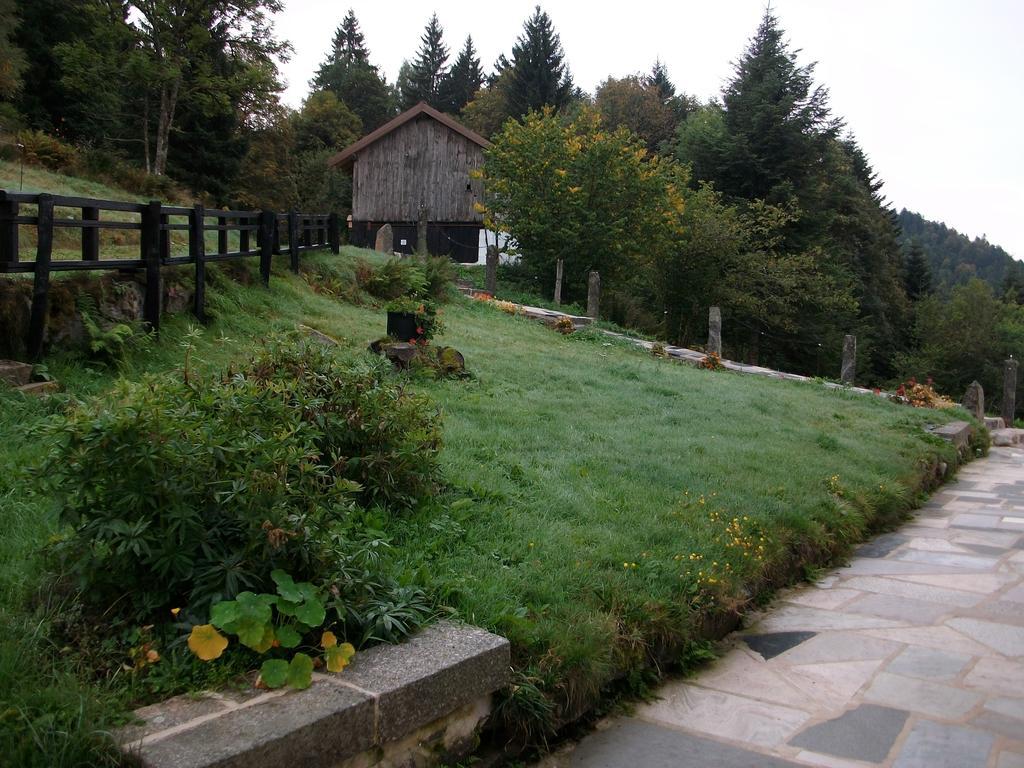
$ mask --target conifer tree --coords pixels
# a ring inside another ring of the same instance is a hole
[[[412,63],[407,85],[403,85],[401,92],[402,109],[410,108],[420,101],[424,101],[436,108],[443,109],[441,97],[441,86],[447,73],[445,66],[449,53],[447,46],[443,43],[443,30],[435,13],[431,17],[426,26],[416,58]]]
[[[387,121],[393,114],[393,101],[386,83],[376,67],[370,63],[368,50],[357,19],[350,8],[335,33],[330,51],[310,83],[311,91],[327,90],[332,92],[359,117],[364,130],[368,132]]]
[[[524,23],[524,30],[513,47],[508,95],[510,112],[514,115],[521,116],[529,112],[551,106],[557,111],[567,105],[571,100],[573,92],[573,82],[564,61],[565,55],[558,35],[555,31],[550,17],[536,5],[534,14]]]
[[[332,44],[334,61],[350,64],[354,62],[367,62],[369,53],[365,46],[364,38],[353,10],[350,7],[335,33]]]
[[[460,113],[466,104],[470,102],[481,87],[484,79],[480,61],[474,46],[471,36],[467,36],[465,44],[440,86],[442,107],[445,111],[455,114]]]
[[[656,89],[663,103],[667,104],[672,99],[676,96],[676,90],[674,85],[669,78],[667,67],[660,59],[656,59],[650,74],[645,79],[646,84]]]
[[[907,296],[912,301],[918,301],[931,293],[932,289],[931,273],[927,257],[924,250],[919,241],[915,239],[910,242],[905,262],[904,273],[904,284]]]

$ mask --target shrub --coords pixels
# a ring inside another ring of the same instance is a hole
[[[447,300],[456,276],[456,269],[449,256],[428,256],[417,260],[425,279],[425,285],[422,296],[440,301]]]
[[[121,381],[109,394],[80,405],[52,426],[57,439],[42,470],[62,500],[62,516],[74,529],[59,548],[70,573],[77,577],[86,600],[124,616],[146,619],[170,608],[188,605],[193,615],[202,615],[210,604],[248,590],[266,590],[271,571],[278,567],[303,580],[331,568],[339,528],[360,502],[412,506],[431,490],[440,438],[435,411],[424,398],[410,394],[390,376],[385,363],[340,362],[316,344],[280,344],[262,351],[237,373],[217,379],[185,381],[151,376],[137,382]]]
[[[77,151],[73,146],[64,142],[41,131],[23,131],[17,134],[17,141],[24,146],[23,150],[26,161],[32,164],[41,165],[51,170],[62,171],[70,169],[75,165],[77,158]]]
[[[368,270],[358,263],[355,274],[363,281],[360,286],[376,298],[391,300],[406,296],[421,296],[427,288],[427,278],[414,260],[390,259],[374,269]]]

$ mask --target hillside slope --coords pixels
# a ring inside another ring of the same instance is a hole
[[[931,269],[933,287],[943,293],[976,277],[988,282],[997,291],[1001,290],[1009,271],[1022,269],[1021,263],[1017,261],[1004,249],[981,238],[971,239],[941,222],[930,221],[917,213],[904,209],[897,214],[902,232],[901,241],[905,246],[915,239],[923,247]]]

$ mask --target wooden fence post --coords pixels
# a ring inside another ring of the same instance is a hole
[[[298,214],[294,211],[288,213],[288,245],[289,249],[291,270],[297,274],[299,270]]]
[[[596,271],[589,271],[588,281],[587,315],[593,319],[598,319],[601,287],[600,274]]]
[[[340,216],[335,212],[330,214],[328,223],[329,227],[329,241],[332,254],[340,254]]]
[[[141,226],[141,242],[142,258],[145,264],[145,287],[143,311],[144,319],[154,333],[159,333],[162,297],[161,274],[161,201],[152,201],[143,208]]]
[[[260,212],[259,223],[259,231],[258,243],[260,254],[260,271],[264,285],[269,286],[272,261],[274,232],[276,225],[276,213],[265,210]]]
[[[708,354],[715,354],[721,357],[722,351],[722,340],[721,336],[722,324],[721,312],[720,308],[716,306],[709,307],[709,328],[707,348]]]
[[[40,194],[38,199],[37,250],[34,275],[27,347],[28,358],[33,361],[39,360],[42,355],[48,308],[50,265],[52,253],[54,208],[53,196],[49,194]]]
[[[100,209],[96,207],[82,207],[82,218],[83,226],[81,232],[82,259],[85,261],[96,261],[99,257],[99,236],[100,232],[98,226],[88,226],[87,222],[98,222],[100,218]]]
[[[195,278],[193,310],[194,314],[200,322],[205,322],[205,274],[206,264],[204,223],[205,219],[204,205],[196,203],[190,215],[189,228],[189,250],[195,264]]]
[[[845,385],[853,385],[856,377],[856,353],[857,347],[855,335],[849,334],[844,336],[840,377],[841,383]]]
[[[563,259],[559,258],[556,263],[556,275],[554,293],[554,304],[557,306],[561,306],[562,288],[564,269],[564,263]]]
[[[250,231],[249,229],[239,229],[239,250],[242,252],[249,252],[251,244]],[[235,220],[238,225],[243,226],[251,225],[254,217],[242,218],[240,217]],[[259,222],[258,216],[255,221]]]
[[[10,221],[19,215],[19,203],[5,199],[6,193],[0,191],[0,264],[8,263],[12,264],[19,262],[19,232],[18,225]]]
[[[218,224],[217,251],[220,256],[229,252],[228,232],[226,228],[228,221],[227,217],[222,216],[218,216]]]
[[[1015,394],[1016,390],[1018,367],[1018,360],[1011,358],[1005,361],[1003,392],[1002,396],[1001,413],[1006,427],[1012,428],[1013,426],[1016,409]]]

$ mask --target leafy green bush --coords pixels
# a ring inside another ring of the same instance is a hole
[[[444,302],[448,297],[456,277],[456,269],[455,265],[448,256],[428,256],[417,260],[425,279],[425,285],[422,296]]]
[[[73,146],[43,132],[38,130],[32,131],[22,131],[17,134],[17,141],[24,146],[23,152],[26,162],[43,166],[51,170],[62,171],[73,169],[77,160],[77,150]]]
[[[361,281],[361,287],[376,298],[391,300],[405,296],[412,297],[422,295],[427,287],[427,277],[414,260],[390,259],[375,268],[365,269],[366,262],[357,263],[356,274]]]
[[[125,616],[148,618],[173,607],[188,606],[193,616],[204,615],[211,603],[268,586],[270,572],[278,567],[302,580],[331,571],[339,529],[358,503],[412,506],[432,489],[439,439],[437,413],[423,397],[411,394],[392,377],[384,361],[342,363],[317,344],[281,344],[262,351],[237,373],[206,381],[148,377],[138,382],[122,381],[109,394],[80,405],[52,426],[56,439],[42,472],[61,498],[63,516],[74,530],[60,546],[69,571],[79,578],[85,599]]]

